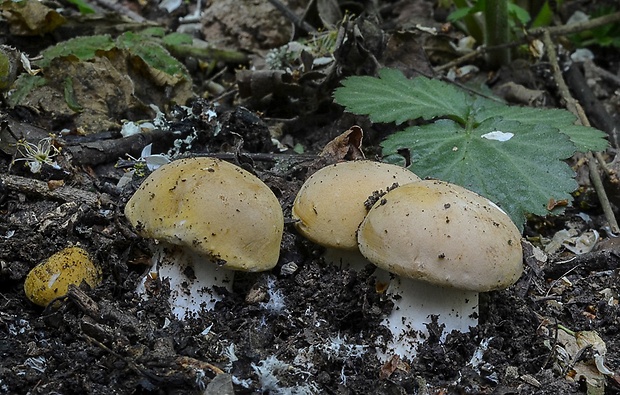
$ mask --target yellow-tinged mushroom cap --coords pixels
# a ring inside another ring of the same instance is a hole
[[[66,295],[69,285],[74,285],[79,286],[83,281],[92,287],[97,286],[101,280],[101,274],[90,258],[89,254],[84,249],[77,247],[69,247],[49,257],[47,260],[36,266],[28,273],[24,285],[24,291],[29,300],[38,305],[46,307],[52,300]]]
[[[316,243],[325,247],[349,250],[357,250],[356,231],[368,211],[363,203],[375,192],[380,191],[384,192],[395,183],[402,185],[421,180],[420,178],[407,169],[394,165],[366,160],[342,162],[322,168],[308,178],[298,193],[293,205],[292,216],[296,221],[296,228],[303,236]]]
[[[517,281],[522,272],[522,252],[520,232],[508,216],[488,199],[459,186],[440,181],[426,180],[402,186],[390,192],[374,205],[359,228],[358,237],[360,251],[367,259],[383,269],[402,276],[421,280],[437,285],[481,292],[505,288]]]
[[[279,202],[267,185],[250,173],[230,163],[217,159],[201,157],[178,160],[160,167],[147,178],[126,205],[125,215],[142,236],[161,240],[171,244],[183,246],[210,259],[228,269],[247,271],[262,271],[271,269],[277,264],[283,229],[283,214]]]

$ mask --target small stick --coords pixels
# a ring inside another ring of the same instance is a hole
[[[485,50],[485,46],[480,46],[474,50],[462,56],[442,65],[432,68],[436,72],[441,72],[445,70],[449,70],[450,69],[466,62],[472,59],[474,59],[482,55]]]
[[[620,86],[620,77],[598,66],[591,60],[587,60],[586,63],[587,67],[591,69],[594,72],[599,75],[603,78],[613,82],[617,85]]]
[[[573,23],[566,25],[544,28],[538,28],[528,31],[529,34],[535,36],[543,35],[547,34],[554,37],[557,36],[571,34],[593,29],[604,25],[620,21],[620,11],[615,13],[606,15],[583,22]]]
[[[151,380],[156,383],[162,383],[164,379],[142,367],[132,360],[121,355],[107,346],[96,339],[84,333],[81,334],[86,340],[92,344],[97,346],[102,349],[106,351],[115,357],[123,361],[133,370],[137,373]]]
[[[572,96],[561,72],[551,35],[548,30],[543,33],[542,41],[547,49],[548,58],[551,64],[554,77],[561,97],[564,100],[566,108],[578,117],[582,125],[587,126],[591,125],[581,106]],[[591,152],[587,152],[586,157],[588,164],[591,181],[595,189],[606,218],[613,233],[618,233],[620,230],[608,197],[604,189],[597,165],[597,163]]]
[[[278,0],[269,0],[269,2],[297,27],[303,30],[308,33],[317,33],[317,30],[311,25],[300,18],[284,4]]]

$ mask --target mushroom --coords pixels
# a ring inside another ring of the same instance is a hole
[[[384,195],[371,209],[359,228],[357,238],[361,254],[379,267],[396,275],[386,292],[394,296],[394,309],[385,321],[393,336],[385,351],[379,351],[378,356],[385,361],[393,354],[409,358],[414,357],[422,336],[426,333],[430,315],[438,315],[438,323],[445,325],[444,335],[453,331],[468,332],[470,326],[476,326],[478,317],[478,293],[507,288],[518,280],[523,270],[520,232],[505,212],[488,199],[459,186],[436,180],[425,180],[401,186]]]
[[[267,185],[250,173],[230,163],[217,159],[201,157],[181,159],[161,166],[146,179],[127,203],[124,213],[140,235],[157,240],[151,271],[138,288],[139,293],[144,294],[150,280],[158,277],[170,283],[170,302],[173,313],[179,320],[202,309],[211,310],[221,297],[213,287],[224,287],[231,290],[234,271],[256,272],[269,270],[277,264],[283,231],[283,213],[277,198]]]
[[[373,193],[385,192],[396,184],[405,184],[421,180],[420,178],[407,169],[395,165],[364,160],[337,163],[322,168],[310,176],[300,189],[293,204],[292,213],[296,228],[303,236],[315,243],[327,248],[325,255],[326,261],[334,263],[340,262],[347,266],[362,267],[368,262],[359,253],[356,235],[358,227],[366,215],[368,210],[365,203]]]
[[[47,259],[33,268],[27,275],[24,285],[24,291],[29,300],[36,304],[44,307],[54,300],[67,294],[70,285],[74,285],[79,286],[84,282],[94,289],[101,281],[101,271],[93,262],[87,251],[77,246],[68,247],[52,255]]]

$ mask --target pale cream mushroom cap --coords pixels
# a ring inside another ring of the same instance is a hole
[[[426,180],[402,186],[390,192],[374,205],[359,228],[358,237],[360,251],[370,261],[379,267],[403,277],[416,279],[441,286],[480,292],[506,288],[516,282],[523,271],[521,239],[520,232],[508,216],[488,199],[459,186],[440,181]]]
[[[407,169],[394,165],[366,160],[341,162],[322,168],[310,176],[303,185],[297,195],[292,208],[292,216],[296,223],[296,228],[303,236],[316,243],[325,247],[349,250],[357,250],[356,231],[368,211],[363,203],[376,191],[385,191],[395,183],[402,185],[421,180],[420,178]]]
[[[196,253],[206,257],[226,269],[246,271],[263,271],[271,269],[277,264],[283,231],[283,213],[278,200],[271,190],[258,178],[237,166],[218,159],[200,157],[177,160],[159,168],[146,179],[126,205],[125,215],[142,236],[161,240],[171,244],[184,246]]]

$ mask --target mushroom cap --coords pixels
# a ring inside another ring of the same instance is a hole
[[[171,244],[183,246],[228,269],[246,271],[263,271],[271,269],[277,264],[283,231],[283,213],[278,200],[270,188],[255,176],[239,167],[219,159],[201,157],[181,159],[162,166],[152,173],[137,190],[126,205],[125,215],[142,236],[157,239]]]
[[[38,305],[46,307],[53,299],[66,295],[70,285],[78,286],[83,282],[94,288],[101,282],[101,273],[99,269],[93,262],[88,252],[82,248],[73,246],[75,247],[68,247],[54,254],[33,268],[26,277],[24,284],[24,291],[29,300]]]
[[[341,162],[322,168],[310,176],[303,185],[297,195],[292,208],[292,216],[296,221],[296,228],[303,236],[316,243],[328,248],[335,248],[347,250],[357,250],[356,230],[368,212],[364,204],[367,199],[375,192],[380,191],[384,192],[395,183],[402,185],[421,180],[414,173],[407,169],[395,165],[365,160]]]
[[[402,186],[390,192],[374,205],[359,228],[358,237],[360,251],[367,259],[379,267],[398,275],[428,282],[436,285],[480,292],[506,288],[516,282],[523,271],[522,260],[521,234],[509,217],[491,201],[473,192],[459,186],[436,180],[426,180]]]

